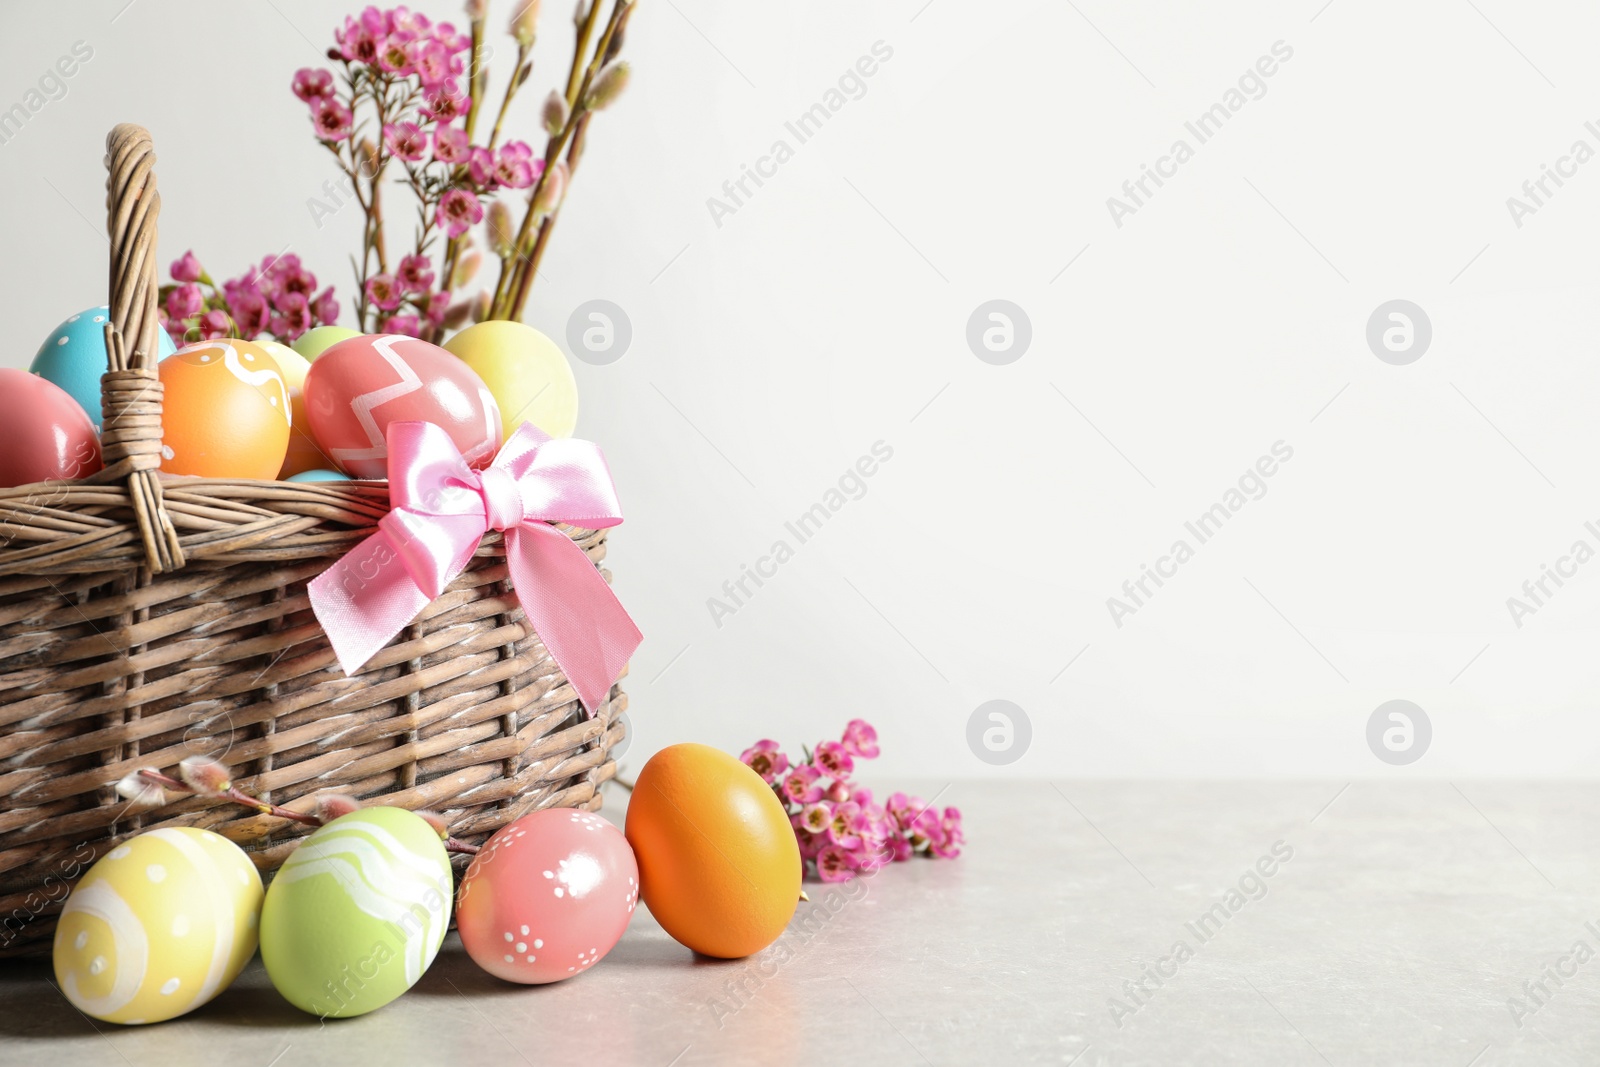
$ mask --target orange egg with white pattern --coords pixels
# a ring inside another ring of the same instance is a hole
[[[190,344],[159,363],[157,369],[163,388],[163,434],[161,470],[173,474],[232,479],[275,479],[284,461],[291,433],[291,394],[280,367],[264,347],[248,341],[224,338]]]

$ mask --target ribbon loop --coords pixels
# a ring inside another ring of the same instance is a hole
[[[354,674],[463,572],[487,530],[503,530],[512,587],[528,620],[590,714],[599,708],[643,637],[583,550],[550,524],[560,522],[591,529],[607,528],[622,521],[613,483],[599,449],[587,441],[553,440],[525,422],[508,440],[488,468],[473,472],[442,428],[421,422],[394,422],[386,429],[392,509],[377,530],[309,584],[311,603],[346,674]]]

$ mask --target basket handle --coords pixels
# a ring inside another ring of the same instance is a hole
[[[160,479],[163,388],[156,371],[158,344],[156,244],[160,199],[153,170],[155,159],[150,133],[140,125],[118,124],[108,136],[106,153],[108,228],[110,243],[110,313],[105,333],[109,369],[102,377],[102,471],[88,480],[98,482],[125,481],[151,573],[160,573],[183,568],[185,558],[176,529],[165,507]]]

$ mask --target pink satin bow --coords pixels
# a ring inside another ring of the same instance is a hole
[[[608,528],[623,521],[613,485],[600,448],[591,442],[569,439],[553,440],[527,422],[517,429],[487,469],[471,470],[444,429],[425,422],[393,422],[386,428],[391,511],[379,522],[379,529],[309,584],[310,601],[346,673],[353,674],[396,635],[464,569],[488,529],[503,531],[512,586],[531,625],[590,713],[602,706],[612,685],[643,637],[584,551],[550,523],[561,522],[588,529]]]

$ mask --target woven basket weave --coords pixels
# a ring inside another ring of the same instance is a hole
[[[511,592],[500,537],[491,531],[464,573],[355,677],[345,677],[309,605],[305,584],[373,530],[389,506],[386,483],[297,483],[160,477],[162,386],[157,377],[156,185],[149,132],[124,123],[108,136],[108,222],[111,244],[109,370],[103,380],[103,471],[85,479],[0,489],[0,957],[47,953],[59,908],[76,876],[120,839],[157,826],[203,826],[240,843],[264,872],[280,866],[306,826],[193,796],[154,810],[131,807],[112,787],[141,765],[169,770],[188,754],[208,753],[228,765],[241,789],[295,810],[311,811],[319,793],[335,791],[444,814],[456,838],[475,843],[526,811],[552,806],[599,808],[599,785],[616,771],[608,751],[623,739],[626,697],[617,686],[591,718],[530,627]],[[562,527],[598,566],[605,553],[605,532]]]

